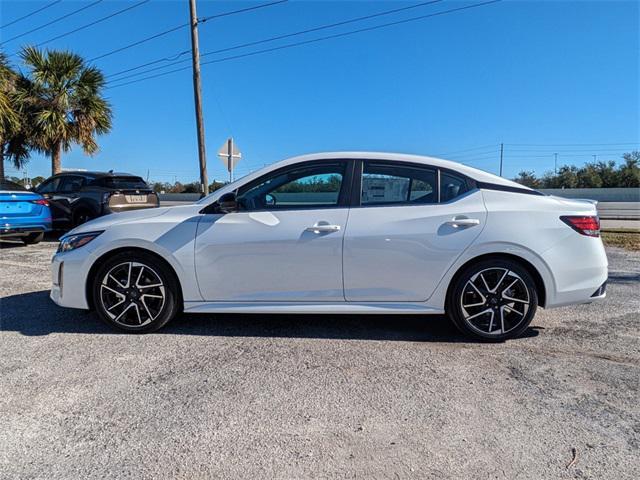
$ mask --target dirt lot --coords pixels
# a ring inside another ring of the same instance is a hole
[[[86,478],[362,478],[637,479],[640,473],[640,253],[609,248],[610,285],[606,302],[540,312],[524,338],[500,344],[477,344],[462,339],[443,318],[336,316],[183,316],[158,334],[134,336],[115,333],[89,313],[58,308],[48,300],[49,261],[56,244],[50,242],[30,247],[6,246],[0,252],[0,479],[31,478],[61,479]]]

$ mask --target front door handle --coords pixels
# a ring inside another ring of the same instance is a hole
[[[325,222],[319,222],[314,225],[305,229],[307,231],[312,232],[318,234],[323,233],[327,233],[339,231],[341,229],[340,225],[335,225],[329,224]]]
[[[451,220],[446,222],[446,224],[451,226],[455,228],[471,226],[480,225],[480,219],[461,217],[455,217]]]

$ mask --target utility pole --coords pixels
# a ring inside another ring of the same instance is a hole
[[[206,158],[204,125],[202,109],[202,104],[201,83],[199,53],[198,26],[198,21],[196,9],[196,0],[189,0],[190,12],[191,39],[192,51],[193,82],[198,146],[200,173],[201,192],[205,196],[209,194]]]
[[[500,145],[500,165],[499,174],[501,178],[503,174],[503,155],[504,145],[502,142]]]
[[[557,174],[557,161],[558,153],[554,153],[554,174]]]

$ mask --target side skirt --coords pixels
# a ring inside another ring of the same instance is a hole
[[[277,313],[300,314],[418,314],[422,315],[433,314],[444,314],[444,310],[429,307],[422,303],[410,303],[406,302],[394,303],[375,302],[367,303],[355,303],[349,302],[339,303],[319,302],[315,303],[297,302],[293,303],[275,302],[262,303],[256,302],[184,302],[184,313],[261,313],[266,314]]]

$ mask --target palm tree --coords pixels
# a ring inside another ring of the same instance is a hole
[[[51,157],[52,174],[60,173],[61,169],[61,154],[70,150],[73,144],[79,144],[87,155],[97,153],[98,147],[95,136],[110,132],[112,114],[110,105],[101,94],[105,81],[102,72],[95,67],[86,65],[83,59],[79,55],[66,51],[43,51],[33,47],[25,47],[20,55],[29,72],[24,78],[25,88],[21,90],[22,100],[32,106],[29,122],[33,129],[33,147]]]
[[[21,168],[29,157],[28,137],[25,119],[25,104],[21,102],[17,93],[17,88],[20,78],[18,74],[12,69],[4,52],[0,52],[0,180],[5,178],[4,162],[9,159],[15,168]]]

